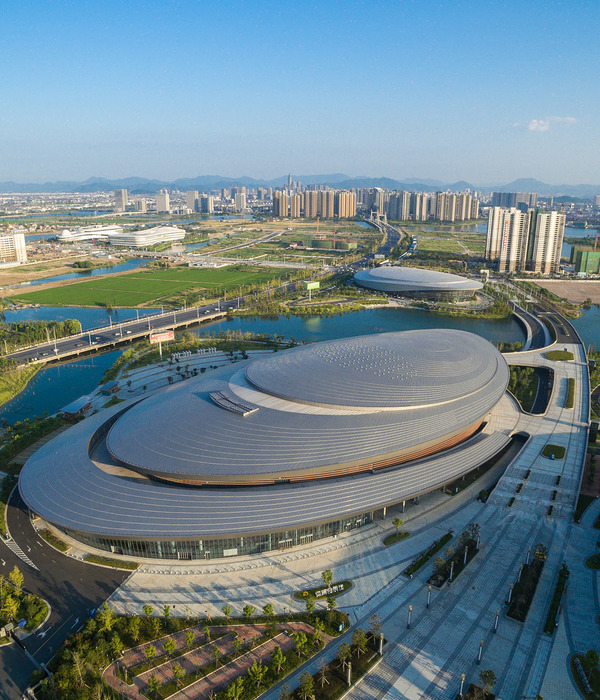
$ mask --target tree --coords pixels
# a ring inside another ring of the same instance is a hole
[[[313,678],[311,674],[306,672],[301,675],[298,688],[300,696],[303,700],[307,700],[313,695],[314,691],[314,683]]]
[[[328,589],[331,585],[333,581],[333,574],[332,570],[324,570],[321,575],[323,582]]]
[[[279,674],[285,663],[286,658],[282,651],[280,646],[276,646],[271,654],[271,658],[277,674]]]
[[[252,617],[252,616],[256,610],[256,607],[249,604],[243,607],[243,616],[248,619]]]
[[[497,678],[493,670],[489,669],[480,671],[479,678],[483,692],[484,699],[488,691],[491,692],[492,688],[497,682]]]
[[[193,643],[195,638],[195,634],[192,630],[188,630],[185,634],[186,647],[190,647]]]
[[[133,616],[128,620],[127,630],[129,635],[134,642],[138,641],[140,634],[140,628],[141,622],[139,616]]]
[[[375,613],[370,617],[369,622],[369,629],[373,637],[374,638],[378,638],[382,631],[383,627],[381,617]]]
[[[327,597],[327,606],[328,610],[332,611],[337,607],[337,603],[336,598],[332,595],[328,596]]]
[[[152,696],[152,694],[156,697],[161,686],[159,679],[153,674],[148,680],[148,691]]]
[[[226,693],[228,700],[240,700],[241,697],[244,691],[244,679],[239,675],[227,688]]]
[[[589,681],[593,672],[598,669],[598,665],[600,662],[600,657],[597,651],[593,649],[589,649],[583,658],[583,665],[587,673],[588,681]]]
[[[162,626],[160,618],[156,617],[151,618],[152,631],[155,637],[157,637],[160,635]]]
[[[170,617],[170,614],[171,606],[167,605],[164,605],[163,608],[163,616],[167,621]]]
[[[24,577],[19,568],[15,565],[11,572],[9,573],[8,577],[10,582],[18,594],[20,595],[23,585]]]
[[[157,651],[156,647],[153,645],[149,645],[145,650],[145,654],[149,661],[151,661],[156,657]]]
[[[19,608],[19,602],[14,596],[8,595],[5,598],[4,603],[2,607],[2,614],[7,618],[9,622],[15,620],[17,616]]]
[[[352,645],[356,650],[359,656],[366,652],[367,648],[367,636],[365,630],[361,628],[357,628],[354,632],[352,636]]]
[[[186,674],[186,673],[182,666],[178,663],[174,663],[172,667],[172,671],[178,687],[181,685],[181,681]]]
[[[168,655],[170,655],[174,653],[176,649],[176,645],[174,641],[174,640],[170,637],[165,640],[163,647],[165,651]]]
[[[316,605],[316,604],[315,600],[311,598],[307,598],[305,602],[306,604],[306,608],[308,615],[312,615],[315,609]]]
[[[404,521],[398,517],[396,517],[392,521],[396,529],[397,534],[404,523]]]
[[[114,610],[107,605],[106,601],[101,607],[97,615],[97,618],[100,624],[101,631],[105,631],[109,632],[112,628],[116,621],[116,614]]]
[[[325,684],[329,684],[329,680],[327,678],[327,666],[324,660],[322,658],[319,662],[319,673],[318,675],[321,688],[323,688]]]
[[[322,632],[318,629],[314,629],[313,633],[310,636],[310,640],[313,646],[319,647],[321,646],[323,642],[322,637]]]
[[[280,690],[278,700],[292,700],[293,696],[292,691],[288,685],[284,683]]]
[[[143,612],[146,618],[146,619],[150,618],[152,614],[154,609],[151,605],[144,605],[143,608]]]
[[[215,661],[215,669],[218,668],[218,661],[221,655],[221,651],[218,646],[216,646],[216,645],[212,647],[211,653]]]
[[[265,617],[269,617],[269,618],[274,616],[274,609],[273,604],[269,603],[264,605],[262,609],[262,613]]]
[[[124,645],[120,637],[115,633],[111,636],[110,643],[110,647],[113,654],[116,659],[121,656],[124,649]]]
[[[222,607],[222,611],[226,618],[229,619],[231,615],[232,611],[232,609],[230,605],[227,604]]]
[[[255,685],[258,691],[261,686],[263,682],[265,675],[268,671],[268,667],[264,666],[262,663],[262,661],[258,662],[254,660],[253,664],[248,670],[248,676]]]
[[[305,654],[308,643],[307,635],[303,632],[296,632],[291,635],[295,643],[296,647],[296,653],[299,658]]]
[[[243,644],[242,645],[242,640],[238,637],[236,637],[233,641],[232,645],[235,652],[238,653],[241,651]]]
[[[350,645],[346,641],[338,646],[337,658],[340,662],[342,666],[344,670],[350,659],[352,654]]]

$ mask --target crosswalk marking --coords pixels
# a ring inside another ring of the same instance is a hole
[[[5,545],[18,557],[28,565],[34,569],[39,571],[39,569],[23,551],[19,546],[14,540],[4,540]]]

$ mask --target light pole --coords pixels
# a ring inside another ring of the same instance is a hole
[[[464,685],[466,677],[464,673],[462,674],[461,675],[461,682],[460,687],[459,696],[462,700],[463,696],[463,693]]]
[[[408,612],[408,618],[407,625],[407,629],[410,629],[411,627],[412,618],[413,606],[411,605],[409,605]]]
[[[426,608],[428,608],[430,607],[430,603],[432,587],[431,585],[428,586],[427,599]]]
[[[497,631],[499,620],[500,612],[499,608],[496,612],[495,617],[494,624],[494,628],[493,630],[495,634]]]
[[[483,639],[482,641],[481,639],[479,646],[478,654],[477,659],[477,665],[480,665],[481,661],[482,654],[484,643]]]

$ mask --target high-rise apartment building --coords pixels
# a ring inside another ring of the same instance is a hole
[[[534,208],[537,204],[537,193],[507,192],[492,192],[492,206],[496,206],[509,208],[514,207],[522,208],[524,207],[518,205],[524,205],[525,209]]]
[[[273,215],[279,217],[288,217],[289,213],[289,197],[283,192],[278,190],[274,192],[273,197]]]
[[[170,197],[168,192],[165,188],[156,194],[156,211],[160,213],[170,213]]]
[[[247,206],[246,197],[246,193],[238,191],[234,196],[235,209],[237,212],[241,212],[245,210]],[[237,189],[242,189],[241,187]]]
[[[485,254],[485,261],[497,263],[499,272],[510,272],[524,270],[526,261],[529,226],[529,214],[521,211],[515,207],[508,208],[492,207],[489,212]]]
[[[356,214],[356,194],[353,192],[346,191],[336,192],[335,199],[335,213],[338,218],[353,218]]]
[[[147,211],[147,200],[144,198],[139,198],[134,200],[134,207],[136,212],[142,213],[146,213]]]
[[[427,194],[423,193],[412,193],[411,195],[410,214],[412,219],[416,221],[425,221],[428,217],[428,204],[429,198]]]
[[[485,256],[486,261],[497,263],[499,272],[517,272],[527,270],[544,274],[559,272],[560,260],[564,233],[565,215],[555,211],[530,210],[525,212],[516,207],[507,208],[491,207],[489,214]]]
[[[335,214],[335,191],[331,190],[325,191],[320,191],[320,211],[321,217],[326,219],[330,219],[334,218]]]
[[[307,218],[316,218],[319,213],[319,193],[314,190],[306,190],[304,193],[304,216]]]
[[[27,260],[25,237],[23,233],[9,233],[0,235],[0,264],[21,263],[25,263]]]
[[[186,202],[187,208],[194,212],[198,212],[200,208],[199,205],[199,191],[186,191]]]
[[[301,214],[302,202],[302,196],[298,193],[290,195],[289,199],[290,203],[290,218],[300,218]]]
[[[120,212],[125,212],[128,204],[128,193],[127,189],[119,189],[114,191],[115,205],[115,211]]]
[[[214,195],[202,195],[200,202],[200,209],[202,213],[206,213],[210,214],[214,213]]]
[[[600,195],[595,195],[594,198],[594,206],[596,207],[600,207]]]
[[[527,268],[534,272],[545,274],[558,273],[560,269],[560,263],[566,218],[565,214],[557,211],[536,211],[531,213],[530,220],[530,231],[529,238]]]

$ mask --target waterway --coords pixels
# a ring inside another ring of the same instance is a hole
[[[150,259],[142,258],[133,258],[123,263],[119,263],[111,266],[102,266],[88,271],[84,271],[52,276],[18,284],[13,286],[19,288],[37,286],[53,282],[73,279],[84,280],[90,277],[96,276],[107,275],[134,270],[147,264]]]

